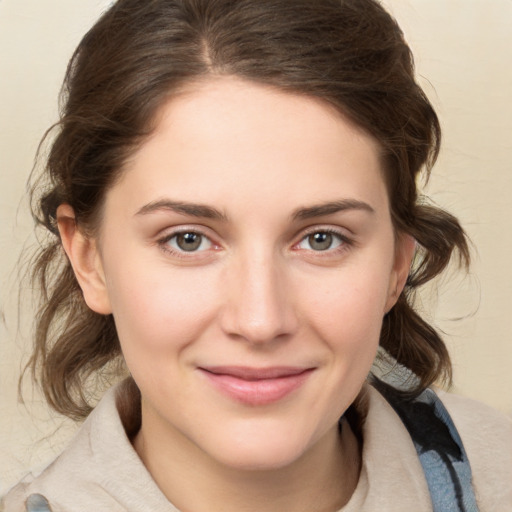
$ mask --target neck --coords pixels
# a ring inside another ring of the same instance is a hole
[[[256,511],[275,512],[285,510],[291,512],[336,512],[348,502],[357,484],[361,465],[358,442],[347,421],[343,421],[341,435],[336,426],[305,454],[291,464],[281,468],[266,470],[241,470],[223,465],[195,447],[190,446],[190,441],[183,436],[179,439],[172,435],[169,443],[162,443],[166,432],[159,432],[152,428],[145,428],[144,413],[142,426],[134,441],[134,447],[159,487],[168,499],[179,509],[193,512],[207,510],[211,512],[249,512]]]

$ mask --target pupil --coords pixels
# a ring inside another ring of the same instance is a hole
[[[201,235],[194,233],[186,233],[178,235],[177,240],[177,244],[182,250],[187,251],[193,251],[197,249],[201,243]]]
[[[329,233],[324,233],[316,233],[309,236],[309,242],[311,247],[315,250],[322,251],[326,250],[330,248],[332,244],[332,235]]]

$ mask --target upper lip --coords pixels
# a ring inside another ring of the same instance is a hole
[[[242,366],[204,366],[199,368],[215,375],[227,375],[245,380],[260,380],[282,378],[298,375],[314,368],[308,367],[282,366],[266,367],[261,368]]]

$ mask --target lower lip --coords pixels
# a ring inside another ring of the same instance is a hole
[[[314,370],[310,369],[297,374],[280,377],[256,380],[245,380],[231,375],[223,374],[215,374],[202,369],[202,372],[213,385],[225,395],[237,401],[247,405],[265,405],[277,402],[283,399],[295,391],[302,386]]]

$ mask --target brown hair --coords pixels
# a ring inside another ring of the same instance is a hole
[[[73,207],[78,225],[86,232],[95,233],[105,192],[114,182],[129,154],[134,151],[151,131],[157,109],[174,92],[194,80],[214,75],[235,76],[295,93],[317,97],[333,105],[380,142],[389,193],[392,218],[397,231],[411,234],[418,242],[417,256],[403,294],[384,320],[380,344],[391,357],[418,376],[415,392],[442,378],[450,379],[451,367],[447,349],[436,331],[415,312],[411,304],[414,290],[443,271],[456,248],[467,265],[469,258],[465,234],[455,218],[442,210],[419,202],[416,181],[421,170],[428,174],[439,152],[440,128],[436,114],[415,79],[412,54],[393,18],[374,0],[118,0],[82,39],[70,62],[61,95],[61,116],[43,173],[32,189],[33,210],[36,221],[51,234],[40,250],[31,276],[42,291],[41,307],[36,318],[35,348],[29,364],[51,407],[71,417],[82,418],[91,411],[85,385],[90,378],[102,379],[108,369],[118,373],[121,352],[112,316],[102,316],[88,309],[69,263],[62,250],[56,225],[56,208],[65,202]]]

